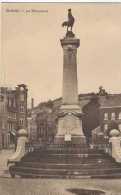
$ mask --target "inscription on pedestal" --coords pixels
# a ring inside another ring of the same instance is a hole
[[[66,142],[71,141],[71,134],[65,134],[65,138],[64,136],[65,139],[64,139]]]

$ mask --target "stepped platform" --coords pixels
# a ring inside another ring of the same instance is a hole
[[[75,146],[64,146],[50,145],[50,146],[45,149],[46,148],[36,150],[27,154],[22,158],[20,162],[16,163],[8,169],[12,177],[15,177],[15,175],[18,175],[25,178],[121,178],[121,164],[115,162],[112,158],[100,151],[93,149],[87,148],[80,148],[79,145]]]

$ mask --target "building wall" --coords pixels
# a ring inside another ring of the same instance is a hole
[[[18,129],[23,128],[27,128],[27,94],[28,90],[25,85],[18,85],[16,88],[16,95],[17,111],[17,123],[18,127],[17,127]]]
[[[22,84],[17,86],[16,89],[10,89],[5,87],[1,87],[0,90],[0,133],[1,137],[0,142],[1,148],[8,148],[13,141],[14,143],[15,139],[11,137],[15,137],[16,132],[21,128],[26,128],[27,126],[27,90],[26,86]],[[21,92],[24,96],[24,98],[22,101],[21,98]],[[20,108],[20,105],[23,104],[23,112]],[[21,126],[20,123],[21,117],[23,120],[23,122]],[[22,93],[21,91],[22,89]],[[22,114],[22,117],[21,116]]]
[[[55,114],[51,108],[43,108],[43,112],[42,110],[41,112],[37,114],[37,137],[43,142],[50,142],[48,143],[52,142],[56,131],[56,112]]]
[[[27,126],[28,134],[28,138],[30,142],[36,142],[37,140],[37,125],[35,116],[32,114],[30,118],[29,116],[27,119]]]
[[[121,132],[121,109],[120,105],[118,108],[117,106],[115,107],[100,108],[100,125],[103,132],[105,132],[105,134],[108,134],[110,130],[116,128],[114,129],[119,129]]]
[[[115,95],[108,95],[104,93],[102,94],[87,94],[79,95],[79,102],[80,106],[82,109],[84,114],[82,120],[83,129],[85,134],[89,139],[91,138],[92,130],[98,127],[101,127],[101,131],[105,133],[105,128],[108,123],[108,127],[107,132],[112,128],[116,128],[121,130],[121,103],[120,98],[121,100],[121,95],[113,94]],[[62,102],[62,98],[58,98],[58,99],[51,102],[45,102],[40,104],[35,108],[34,108],[29,112],[34,112],[36,120],[34,121],[36,124],[36,130],[33,130],[38,133],[37,134],[37,139],[40,138],[47,140],[51,139],[56,133],[57,120],[57,116],[59,111],[59,107],[61,106]],[[108,113],[108,120],[104,120],[104,113]],[[115,113],[115,117],[112,121],[111,117],[112,113]],[[102,104],[103,106],[105,101],[105,106],[107,105],[107,107],[102,106]],[[108,106],[112,104],[113,102],[113,106]]]

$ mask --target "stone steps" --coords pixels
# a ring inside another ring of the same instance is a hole
[[[99,153],[53,153],[55,152],[51,153],[48,152],[44,151],[46,152],[41,153],[43,152],[33,152],[26,155],[23,159],[25,161],[27,160],[25,159],[30,159],[30,160],[34,159],[41,160],[42,158],[47,159],[73,159],[71,160],[75,159],[73,160],[78,159],[82,159],[86,158],[91,159],[96,159],[103,158],[104,160],[105,155],[102,155],[102,154],[98,152]]]
[[[77,153],[81,153],[82,154],[88,153],[89,154],[89,153],[95,153],[87,150],[82,150],[82,149],[79,149],[77,148],[77,149],[71,149],[71,148],[70,149],[49,149],[46,151],[46,153],[48,153],[51,154],[52,153],[53,154],[53,153],[57,153],[57,154],[63,154],[63,153],[66,153],[66,154],[74,154],[74,153],[77,154]],[[43,152],[45,152],[43,151]],[[97,154],[99,154],[97,153]],[[96,152],[95,152],[96,153]]]
[[[33,152],[27,154],[20,162],[15,164],[15,166],[11,166],[9,170],[12,176],[17,175],[23,177],[54,178],[79,178],[83,177],[88,178],[90,177],[95,178],[93,177],[100,178],[104,178],[108,177],[111,178],[112,176],[116,177],[116,174],[118,178],[121,177],[121,165],[115,162],[112,158],[107,155],[106,155],[99,151],[89,150],[87,151],[90,153],[85,153],[73,150],[72,154],[70,148],[70,152],[69,154],[67,148],[62,151],[62,149],[60,153],[57,153],[57,149],[56,147],[53,151],[48,149],[42,151],[40,150]]]
[[[30,156],[32,157],[25,158],[21,161],[24,162],[34,162],[32,163],[36,162],[43,163],[49,162],[47,163],[52,163],[59,164],[57,163],[65,164],[63,163],[68,164],[70,164],[83,163],[83,164],[88,162],[89,163],[95,163],[95,164],[100,162],[107,163],[113,162],[113,160],[107,159],[106,159],[101,156],[97,158],[98,157],[93,158],[95,157],[92,158],[88,157],[79,157],[79,156],[75,158],[74,156],[74,158],[70,156],[70,157],[65,156],[67,157],[58,156],[52,157],[51,158],[47,157],[39,156],[41,157],[34,157]]]
[[[23,172],[16,171],[16,175],[17,175],[23,178],[36,178],[51,179],[86,179],[90,178],[103,179],[114,179],[121,178],[121,173],[111,174],[104,174],[98,175],[100,174],[94,175],[49,175],[45,174],[47,175],[43,174],[39,175],[30,173],[27,173],[27,174]]]
[[[42,153],[44,152],[49,153],[83,153],[81,154],[85,153],[96,154],[97,153],[98,155],[98,152],[97,151],[92,149],[91,151],[91,149],[87,149],[83,150],[79,148],[72,148],[74,149],[70,148],[64,149],[65,148],[60,149],[56,148],[50,149],[51,148],[47,148],[43,149],[36,149],[35,148],[34,153],[39,153],[37,152]]]
[[[121,176],[121,168],[115,168],[111,169],[113,168],[108,169],[110,168],[94,169],[89,169],[91,170],[87,169],[82,170],[76,169],[78,170],[73,170],[69,169],[71,170],[55,169],[44,169],[24,167],[13,167],[13,171],[17,172],[15,173],[21,175],[22,175],[22,174],[26,176],[28,176],[32,174],[33,175],[37,177],[44,177],[44,176],[48,178],[49,176],[49,179],[52,175],[55,178],[67,178],[65,177],[78,178],[80,176],[96,177],[99,178],[105,175],[109,176],[111,175],[115,175],[116,177],[116,174]]]
[[[73,169],[69,168],[71,169],[57,168],[47,168],[31,167],[20,166],[15,168],[17,170],[22,170],[26,171],[26,172],[31,170],[31,172],[34,172],[40,174],[44,173],[51,174],[51,173],[56,174],[67,174],[71,173],[72,174],[77,174],[75,175],[80,174],[78,175],[83,174],[87,174],[91,173],[91,174],[103,172],[109,173],[112,172],[110,173],[116,172],[114,173],[119,172],[121,172],[121,167],[115,167],[111,168],[113,167],[107,168],[109,167],[103,168],[105,167],[97,168],[99,167],[93,168],[79,169],[77,168]]]
[[[54,154],[46,153],[40,153],[32,154],[34,153],[30,153],[28,154],[27,154],[27,158],[30,157],[39,157],[37,156],[42,157],[49,157],[47,158],[54,156],[63,156],[67,157],[71,156],[72,158],[76,156],[79,157],[88,157],[92,158],[93,157],[98,157],[103,155],[101,154],[90,154],[86,153],[84,154],[80,153],[74,154],[62,153],[64,154],[52,153]],[[26,157],[26,156],[24,157],[25,159]]]
[[[115,163],[106,163],[102,162],[94,163],[84,163],[76,164],[78,163],[74,164],[70,164],[64,163],[66,164],[48,163],[28,162],[24,162],[19,164],[21,165],[19,166],[26,167],[31,167],[29,168],[33,167],[47,169],[72,169],[70,170],[77,169],[86,169],[84,168],[88,169],[87,168],[89,169],[96,168],[94,169],[99,168],[105,167],[108,168],[112,167],[110,168],[117,168],[120,166]]]

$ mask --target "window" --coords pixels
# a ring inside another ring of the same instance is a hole
[[[104,128],[105,131],[108,130],[108,124],[106,124],[105,123]]]
[[[16,119],[16,113],[11,113],[11,117],[12,119]]]
[[[23,126],[24,125],[24,121],[25,120],[21,119],[19,121],[20,126]]]
[[[16,119],[16,113],[14,113],[13,116],[14,119]]]
[[[24,112],[25,110],[24,109],[24,105],[22,104],[20,104],[20,112]]]
[[[3,113],[5,112],[5,107],[6,109],[5,104],[0,104],[0,112]]]
[[[104,120],[108,120],[108,113],[104,113]]]
[[[5,121],[2,121],[2,129],[5,129],[6,125],[5,126]]]
[[[13,124],[12,123],[8,123],[8,130],[10,130],[11,131],[13,127]]]
[[[13,99],[13,107],[16,107],[16,101],[17,100]]]
[[[111,120],[115,120],[115,113],[113,113],[115,112],[111,113]]]
[[[119,124],[118,127],[121,132],[121,124]]]
[[[10,133],[8,133],[7,136],[7,141],[9,145],[10,143]]]
[[[4,96],[0,95],[0,102],[3,102],[4,100]]]
[[[12,105],[12,99],[10,98],[8,98],[8,106],[11,107]]]
[[[9,112],[8,114],[8,118],[11,118],[11,116]]]
[[[121,111],[119,114],[119,119],[121,119]]]

